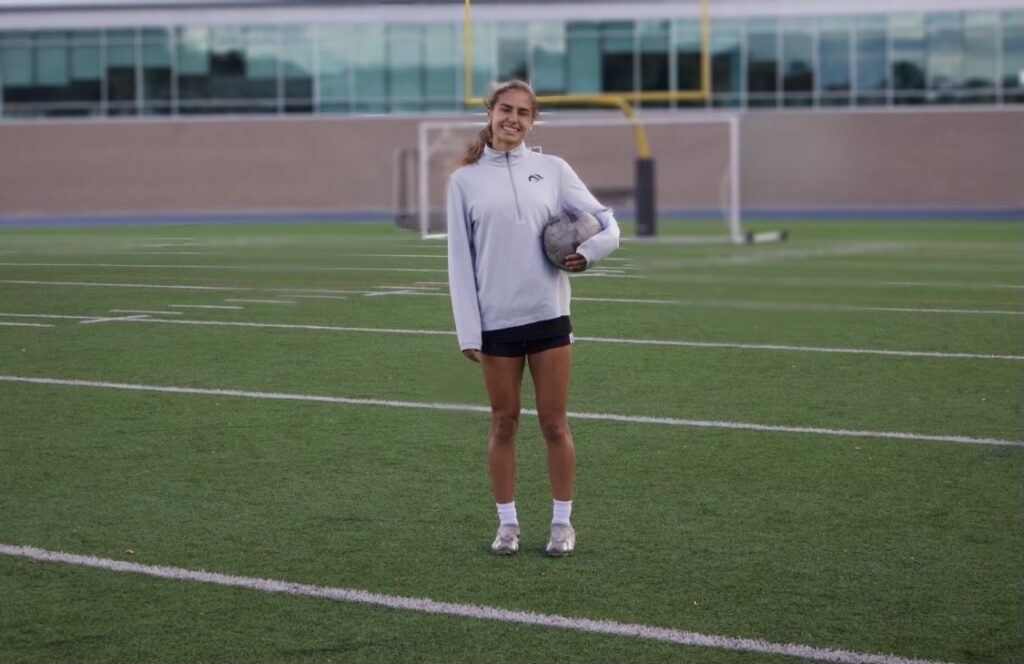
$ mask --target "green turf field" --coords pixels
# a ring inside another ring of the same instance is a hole
[[[488,419],[485,400],[478,368],[458,353],[447,295],[444,245],[382,224],[181,225],[156,227],[0,230],[0,548],[0,662],[796,662],[838,649],[839,661],[1024,663],[1024,224],[893,222],[763,222],[753,228],[789,228],[790,242],[752,246],[692,245],[676,240],[710,228],[666,222],[658,242],[627,242],[607,261],[573,280],[575,345],[571,411],[579,465],[575,515],[579,555],[553,561],[542,554],[551,509],[541,438],[531,414],[521,425],[518,505],[525,550],[509,560],[487,553],[496,522],[484,466]],[[468,606],[469,617],[342,601],[198,582],[200,571]],[[720,638],[697,646],[581,630],[587,619]],[[177,568],[189,577],[175,580],[114,571],[112,560]],[[36,561],[17,546],[98,558],[104,567]],[[515,623],[480,607],[571,619],[560,627]]]

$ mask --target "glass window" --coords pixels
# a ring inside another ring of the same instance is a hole
[[[501,23],[496,26],[498,31],[497,54],[497,81],[504,81],[513,79],[528,80],[528,66],[527,57],[528,45],[526,24],[516,23]]]
[[[315,28],[295,27],[281,29],[281,70],[283,79],[284,111],[302,113],[312,112],[314,92],[313,84]],[[382,53],[385,46],[383,30],[373,33],[379,38],[377,49]],[[378,72],[380,77],[384,76],[383,65],[383,57],[378,61],[382,64]]]
[[[319,28],[319,63],[318,82],[320,110],[326,112],[347,112],[349,108],[350,95],[349,91],[350,81],[349,45],[352,39],[351,34],[352,27],[348,25],[332,25]]]
[[[634,23],[627,21],[604,22],[601,29],[602,87],[602,92],[631,92],[635,90],[634,73]]]
[[[1003,61],[1002,84],[1004,101],[1012,103],[1019,103],[1024,102],[1024,12],[1020,11],[1003,13]]]
[[[3,66],[2,73],[2,78],[5,89],[27,87],[32,85],[34,81],[32,55],[32,47],[12,46],[4,46],[0,52]],[[5,98],[10,99],[10,92],[5,92]]]
[[[886,103],[888,90],[888,65],[887,28],[885,18],[880,16],[860,17],[855,24],[856,34],[855,40],[856,84],[857,95],[856,100],[858,105],[874,105]]]
[[[42,86],[58,87],[66,85],[69,81],[68,60],[68,52],[65,46],[48,45],[38,47],[35,52],[36,56],[37,78],[36,82]]]
[[[814,80],[814,25],[811,19],[792,19],[783,22],[782,43],[782,71],[784,99],[785,106],[810,106],[813,100]]]
[[[748,106],[753,107],[775,106],[777,102],[778,78],[778,35],[773,22],[762,19],[749,19],[748,24],[747,47],[747,66]]]
[[[530,38],[533,62],[532,83],[535,90],[541,94],[561,94],[567,91],[567,36],[564,22],[538,22],[530,25]]]
[[[684,23],[678,23],[673,38],[676,63],[676,74],[675,89],[686,92],[701,90],[701,34],[692,21]],[[679,105],[685,106],[702,105],[697,103],[685,102],[679,102]]]
[[[668,21],[645,21],[637,24],[639,47],[640,87],[641,91],[651,91],[660,92],[669,91],[671,87],[670,78],[670,59],[669,46],[670,42],[669,25]],[[646,102],[642,105],[648,107],[661,106],[668,106],[668,102]]]
[[[461,59],[457,51],[456,30],[455,25],[437,24],[430,24],[425,27],[424,37],[425,39],[424,48],[426,99],[427,108],[434,110],[459,110],[463,109],[462,98],[458,96],[457,82],[462,74]]]
[[[601,60],[601,36],[596,24],[580,23],[569,23],[568,28],[568,92],[578,94],[597,93],[601,92],[602,77]]]
[[[409,111],[422,110],[424,93],[422,72],[423,54],[422,26],[407,24],[396,24],[388,27],[388,48],[387,59],[388,65],[387,88],[390,111]]]
[[[890,17],[889,26],[892,52],[891,57],[891,65],[895,104],[916,104],[923,103],[927,77],[926,60],[926,34],[924,14],[898,14]]]
[[[177,85],[180,102],[180,112],[185,113],[202,113],[209,104],[204,103],[210,98],[209,74],[210,70],[209,36],[206,28],[180,28],[177,37],[178,75]]]
[[[742,24],[738,21],[714,20],[711,26],[711,44],[713,105],[718,106],[739,106],[742,102],[743,89],[745,89],[743,59],[743,41]]]
[[[147,31],[144,35],[142,51],[143,81],[143,100],[145,112],[165,114],[171,112],[171,103],[173,98],[172,83],[172,68],[173,56],[171,35],[158,31]]]
[[[967,12],[964,19],[963,58],[962,72],[964,93],[960,96],[962,100],[968,102],[994,103],[996,101],[995,90],[998,77],[998,35],[999,15],[994,12]]]
[[[355,86],[354,111],[365,113],[376,113],[387,112],[387,99],[385,82],[386,70],[386,54],[385,25],[375,23],[360,25],[353,35],[353,64],[355,76]]]
[[[851,79],[851,22],[847,19],[831,19],[821,23],[818,38],[818,71],[817,88],[820,105],[848,105],[850,101]]]
[[[137,82],[136,77],[136,48],[134,31],[111,31],[107,36],[106,57],[106,70],[108,115],[132,115],[136,113]]]
[[[927,27],[927,50],[926,69],[928,76],[929,101],[941,102],[958,102],[958,92],[962,85],[963,17],[958,13],[940,13],[928,15],[926,23]]]
[[[473,25],[472,34],[472,46],[473,50],[472,57],[473,69],[472,74],[473,96],[480,97],[486,97],[489,93],[491,85],[496,76],[496,59],[494,47],[494,37],[497,27],[491,23],[481,23]],[[464,81],[464,76],[460,76],[460,81]]]

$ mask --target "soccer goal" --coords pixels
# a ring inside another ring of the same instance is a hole
[[[550,112],[536,124],[529,141],[531,148],[564,157],[602,203],[614,209],[619,220],[633,220],[644,196],[653,198],[657,217],[661,221],[698,218],[716,221],[717,231],[690,238],[695,242],[745,243],[764,239],[745,232],[741,221],[739,116],[732,114],[711,114],[649,113],[640,118],[650,147],[651,161],[657,168],[653,180],[644,185],[636,148],[636,122],[608,113],[574,114]],[[446,236],[445,191],[449,174],[457,167],[460,155],[485,125],[482,120],[432,120],[419,123],[417,148],[397,154],[397,222],[403,227],[418,230],[425,239]],[[638,192],[638,184],[654,188],[654,192]],[[684,240],[686,235],[673,234],[677,239]]]

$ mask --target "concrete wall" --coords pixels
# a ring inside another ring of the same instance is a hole
[[[390,212],[393,208],[395,151],[416,145],[418,118],[291,118],[0,123],[0,217],[188,214],[270,212]],[[1024,209],[1024,109],[982,111],[858,112],[755,112],[742,116],[742,198],[746,209],[856,209],[887,208]],[[651,127],[650,140],[658,165],[659,205],[669,208],[717,207],[724,186],[726,133],[720,125]],[[630,185],[635,141],[631,128],[569,129],[539,127],[530,141],[567,158],[593,189]]]

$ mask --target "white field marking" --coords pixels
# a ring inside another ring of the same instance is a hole
[[[209,255],[209,252],[193,251],[181,251],[177,252],[173,251],[124,251],[115,253],[122,255]]]
[[[144,314],[139,315],[116,317],[98,317],[80,321],[80,324],[90,324],[112,322],[135,321],[147,319],[148,315]]]
[[[12,322],[0,321],[0,326],[11,327],[25,327],[46,328],[55,327],[51,324],[31,323]]]
[[[821,311],[825,312],[846,311],[859,311],[909,313],[973,314],[996,315],[1024,315],[1024,311],[1016,310],[992,310],[936,308],[890,307],[829,304],[770,302],[764,301],[690,300],[584,297],[574,296],[574,301],[684,306],[710,308],[765,310]]]
[[[349,299],[348,296],[338,295],[293,295],[292,297],[303,299],[326,299],[345,300]]]
[[[711,635],[681,630],[643,625],[504,609],[490,606],[453,603],[424,598],[389,595],[348,588],[321,586],[278,580],[231,575],[166,566],[149,565],[99,557],[46,550],[34,547],[0,544],[0,554],[43,562],[69,564],[121,573],[137,574],[155,578],[211,584],[270,593],[320,598],[340,602],[376,606],[413,612],[552,628],[588,633],[665,642],[684,646],[788,656],[840,664],[942,664],[938,662],[891,655],[864,653],[798,644],[769,642],[760,639]]]
[[[50,281],[34,280],[17,280],[3,279],[0,283],[4,283],[28,285],[47,285],[93,287],[136,288],[168,289],[177,290],[227,291],[250,292],[258,289],[246,287],[224,286],[169,285],[155,284],[85,282]]]
[[[348,295],[355,294],[362,294],[369,291],[363,290],[350,290],[328,289],[307,289],[285,288],[269,288],[263,289],[267,292],[273,292],[290,294],[295,293],[322,294],[344,294]]]
[[[719,342],[705,342],[681,340],[658,340],[591,337],[576,336],[576,340],[602,343],[744,350],[759,350],[793,352],[804,352],[934,358],[1024,361],[1024,355],[981,354],[898,350],[798,346],[775,344],[754,344]],[[165,320],[153,318],[124,318],[116,321],[168,324],[219,326],[270,329],[293,329],[342,332],[455,336],[454,331],[393,328],[380,328],[278,323],[262,323],[239,321],[214,321],[179,319],[175,320]]]
[[[170,304],[169,307],[196,309],[204,309],[227,310],[241,310],[245,307],[234,305],[199,305],[177,304]]]
[[[994,290],[1005,289],[1024,290],[1024,285],[1003,283],[962,282],[894,281],[863,279],[816,278],[788,277],[735,277],[716,275],[662,275],[648,274],[644,278],[664,283],[682,282],[716,284],[753,285],[782,285],[808,287],[919,287],[980,290]],[[587,275],[586,271],[580,275]]]
[[[766,250],[751,254],[746,247],[742,252],[723,256],[689,259],[656,259],[646,263],[656,268],[711,266],[752,265],[778,261],[791,261],[795,259],[886,253],[916,249],[919,245],[915,243],[866,243],[831,247],[799,249],[782,249]]]
[[[110,309],[110,313],[135,313],[140,314],[163,315],[182,315],[182,312],[176,311],[161,311],[149,310],[127,309]]]
[[[490,413],[490,408],[482,405],[403,401],[239,390],[163,386],[96,381],[0,375],[0,382],[6,382],[124,390],[132,391],[290,401],[429,410],[455,412]],[[685,419],[669,417],[639,416],[604,413],[568,412],[569,418],[638,424],[803,434],[825,436],[905,440],[1013,447],[1024,447],[1024,440],[1013,440],[950,435],[922,434],[907,432],[866,431],[706,420]],[[537,410],[524,408],[521,413],[536,416]]]
[[[140,264],[84,263],[52,263],[0,262],[0,266],[51,267],[80,267],[130,269],[169,269],[251,271],[268,272],[286,272],[290,271],[303,272],[364,271],[435,273],[447,273],[447,268],[405,268],[383,267],[332,266],[258,265],[226,265]]]
[[[81,320],[88,320],[96,318],[96,316],[57,315],[53,314],[14,313],[0,313],[0,317],[27,318],[58,319]]]
[[[418,285],[406,286],[391,286],[385,285],[379,286],[377,287],[381,289],[402,290],[428,290],[433,291],[437,290],[437,287],[431,286],[422,285],[416,284]]]
[[[994,265],[988,262],[984,263],[976,263],[967,261],[952,263],[929,262],[914,258],[915,262],[909,263],[904,261],[900,262],[838,261],[832,261],[825,263],[808,262],[799,264],[803,268],[812,267],[824,269],[844,268],[870,271],[875,270],[889,270],[922,271],[980,273],[1001,273],[1010,272],[1016,274],[1020,274],[1022,270],[1021,265],[1014,263],[1009,263],[1002,265]]]
[[[268,299],[251,299],[231,298],[227,298],[223,301],[228,302],[248,303],[265,304],[296,304],[293,300],[278,299],[274,300]]]

